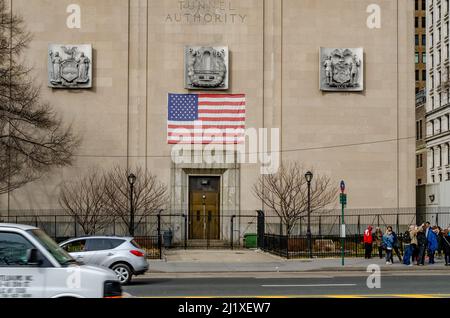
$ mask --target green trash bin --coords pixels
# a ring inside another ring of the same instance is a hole
[[[244,235],[244,247],[249,249],[256,248],[257,248],[257,234],[251,233]]]

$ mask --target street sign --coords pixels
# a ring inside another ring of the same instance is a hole
[[[346,185],[344,181],[342,180],[340,184],[340,188],[342,193],[344,193],[346,188]]]
[[[343,224],[341,226],[341,238],[344,238],[345,240],[346,236],[346,226],[347,225]]]
[[[340,195],[340,204],[343,205],[347,205],[347,195],[343,193]]]

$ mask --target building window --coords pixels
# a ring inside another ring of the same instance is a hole
[[[426,34],[422,35],[422,45],[425,46],[426,44],[426,35],[424,35]],[[418,43],[418,38],[417,41]]]
[[[421,80],[419,78],[419,70],[416,70],[415,73],[415,80],[417,81]]]
[[[442,182],[443,180],[442,174],[439,174],[439,182]]]
[[[431,149],[431,158],[432,156],[431,160],[432,158],[431,163],[431,167],[432,169],[435,168],[435,162],[434,149]]]
[[[426,9],[426,0],[422,0],[422,10],[425,11]]]
[[[419,62],[419,53],[415,53],[415,63],[418,64]]]
[[[425,28],[426,28],[426,17],[422,17],[422,27]]]
[[[436,176],[432,175],[432,183],[435,183],[435,177]]]
[[[418,46],[419,44],[419,35],[416,34],[415,37],[415,45]]]
[[[450,181],[450,172],[448,172],[447,175],[447,181]]]
[[[450,143],[448,143],[447,146],[447,166],[449,166],[450,164]]]
[[[418,28],[419,26],[419,18],[417,17],[415,17],[415,28]]]
[[[426,79],[426,70],[422,70],[422,80],[425,81]]]
[[[422,185],[422,179],[418,179],[417,183],[418,185]]]
[[[415,9],[416,11],[419,10],[419,1],[417,0],[415,0]]]
[[[423,138],[423,121],[421,120],[419,120],[419,140],[422,140]]]
[[[424,51],[422,54],[422,63],[426,64],[426,54]]]
[[[440,146],[438,146],[438,168],[442,167],[442,147]]]

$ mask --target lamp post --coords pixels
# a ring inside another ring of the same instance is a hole
[[[313,178],[313,174],[310,170],[305,174],[305,178],[307,182],[308,190],[308,206],[307,204],[308,218],[307,233],[308,245],[309,255],[311,259],[313,258],[312,243],[311,222],[311,218],[310,220],[311,214],[311,183]]]
[[[128,182],[130,186],[130,217],[129,228],[129,232],[131,236],[134,236],[135,222],[135,216],[133,200],[134,190],[134,185],[136,181],[137,177],[133,174],[130,174],[128,177]]]

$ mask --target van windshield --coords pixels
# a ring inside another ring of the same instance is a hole
[[[52,239],[43,231],[39,229],[36,229],[28,231],[35,239],[39,241],[48,252],[63,266],[70,264],[75,262],[75,260],[62,248]]]

